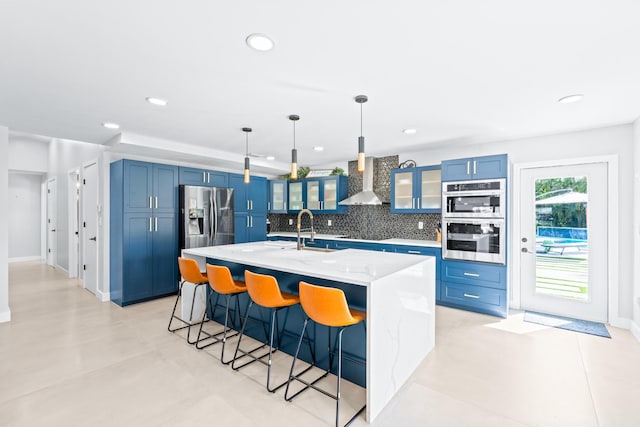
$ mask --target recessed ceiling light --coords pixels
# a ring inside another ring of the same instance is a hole
[[[324,147],[322,146],[316,146],[315,145],[314,150],[319,152],[324,150]]]
[[[275,157],[273,156],[268,156],[267,155],[266,160],[272,161],[275,160]]]
[[[164,99],[153,97],[148,97],[147,96],[146,101],[154,105],[161,106],[166,106],[168,102]]]
[[[112,122],[106,122],[102,123],[102,126],[109,129],[118,129],[121,127],[117,124]]]
[[[574,95],[569,95],[561,98],[557,101],[560,103],[565,104],[577,102],[582,100],[584,96],[583,94],[572,94]]]
[[[402,132],[406,134],[414,134],[418,131],[416,129],[410,128],[406,128],[408,129],[403,129],[403,131]]]
[[[272,50],[275,44],[269,37],[263,34],[255,33],[250,35],[246,38],[246,42],[248,46],[256,50],[261,51],[267,51]]]

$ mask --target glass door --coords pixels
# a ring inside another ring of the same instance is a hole
[[[395,209],[415,209],[415,201],[413,195],[413,171],[410,170],[405,172],[399,172],[394,174],[393,184],[395,191],[393,203]]]
[[[270,211],[282,211],[286,210],[285,201],[285,182],[271,182],[271,202]]]
[[[574,318],[603,322],[607,322],[607,267],[607,166],[604,162],[566,166],[556,166],[522,169],[520,194],[521,198],[520,260],[521,300],[522,308]]]
[[[307,208],[311,210],[317,210],[321,209],[320,200],[320,185],[319,181],[307,181]]]
[[[302,182],[289,182],[289,210],[295,211],[300,210],[304,208],[303,203],[303,187]]]
[[[420,174],[421,192],[420,209],[441,209],[441,173],[440,169],[432,169],[430,170],[422,170]]]
[[[322,210],[333,210],[337,209],[337,178],[331,178],[323,180],[323,197]]]

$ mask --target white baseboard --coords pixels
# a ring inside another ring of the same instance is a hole
[[[0,311],[0,323],[7,322],[9,322],[11,319],[11,312],[9,308],[8,308],[5,310]]]
[[[28,256],[26,257],[18,257],[8,258],[8,263],[20,262],[35,261],[42,261],[43,259],[39,256]]]
[[[53,267],[56,269],[66,273],[68,276],[68,270],[64,268],[57,264]]]
[[[639,341],[640,341],[640,325],[634,322],[631,322],[631,326],[630,329],[633,336]]]
[[[97,290],[96,296],[101,302],[105,302],[110,301],[110,292],[103,292],[99,290]]]

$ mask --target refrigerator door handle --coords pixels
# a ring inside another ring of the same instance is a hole
[[[211,236],[211,240],[212,246],[215,242],[215,240],[217,232],[218,224],[217,225],[218,217],[218,208],[216,202],[216,190],[212,189],[210,193],[211,210],[211,214],[213,219],[213,230]]]

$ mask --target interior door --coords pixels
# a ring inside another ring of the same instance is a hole
[[[57,262],[57,252],[56,254],[57,246],[56,232],[57,216],[57,183],[55,178],[47,180],[47,264],[54,267]]]
[[[82,231],[83,255],[83,270],[82,275],[84,286],[86,289],[95,294],[97,293],[97,270],[98,248],[97,238],[98,224],[98,199],[97,164],[93,163],[83,166],[82,217],[83,224]]]
[[[521,217],[520,242],[521,282],[521,307],[526,309],[580,319],[607,322],[608,265],[607,252],[607,163],[590,163],[577,165],[528,168],[521,169],[520,207]]]

